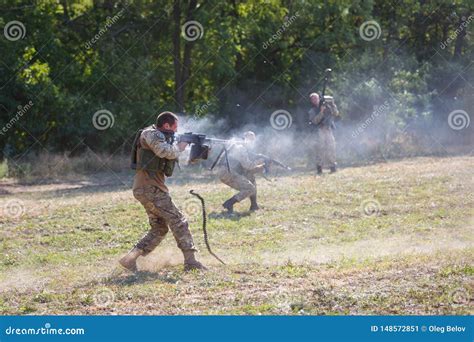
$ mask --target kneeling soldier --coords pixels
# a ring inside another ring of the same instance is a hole
[[[233,213],[233,208],[234,204],[243,200],[249,197],[251,204],[250,211],[254,211],[259,209],[257,202],[257,190],[255,176],[256,173],[262,173],[264,170],[264,160],[260,158],[253,158],[254,154],[250,150],[254,143],[256,138],[253,132],[249,131],[244,134],[244,142],[235,144],[230,147],[228,157],[229,167],[228,169],[224,159],[221,159],[219,166],[219,179],[225,184],[239,191],[238,193],[223,203],[223,207],[228,210],[229,213]]]

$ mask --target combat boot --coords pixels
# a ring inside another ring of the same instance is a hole
[[[317,168],[317,175],[321,175],[322,173],[322,166],[318,165]]]
[[[249,210],[251,211],[255,211],[260,209],[260,208],[257,203],[257,195],[252,195],[254,196],[250,196],[251,205]]]
[[[142,256],[144,252],[140,249],[135,247],[126,255],[119,260],[120,265],[128,270],[132,272],[136,272],[137,270],[137,263],[136,263],[139,256]]]
[[[335,173],[336,172],[336,168],[337,167],[333,166],[331,167],[330,168],[330,173]]]
[[[189,272],[187,271],[198,270],[207,270],[207,268],[198,261],[196,260],[195,255],[195,251],[193,250],[186,250],[188,251],[183,251],[184,259],[184,271]]]
[[[231,198],[224,202],[222,206],[226,209],[227,209],[228,213],[231,214],[233,213],[233,205],[239,201],[234,197]]]

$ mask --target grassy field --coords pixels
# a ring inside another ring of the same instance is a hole
[[[133,275],[120,269],[116,262],[148,228],[144,209],[133,199],[130,189],[132,179],[130,175],[107,174],[81,181],[23,186],[9,181],[0,182],[0,255],[0,314],[314,314],[321,315],[344,314],[472,314],[474,295],[473,172],[474,156],[444,158],[419,158],[344,169],[335,174],[318,177],[303,171],[277,176],[272,183],[259,178],[259,200],[264,210],[248,214],[249,201],[237,205],[238,214],[230,217],[222,214],[221,203],[234,192],[208,174],[189,178],[182,175],[172,180],[170,186],[176,204],[186,212],[203,262],[209,266],[209,272],[182,272],[182,257],[171,235],[149,256],[139,260],[140,273]],[[210,218],[208,226],[212,248],[228,265],[221,265],[208,254],[203,243],[199,202],[188,193],[192,188],[206,199]]]

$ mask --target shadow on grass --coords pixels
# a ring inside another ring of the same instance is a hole
[[[253,212],[247,211],[249,212],[238,213],[240,212],[235,212],[231,214],[230,214],[226,212],[214,213],[210,213],[207,218],[214,219],[220,219],[234,221],[239,221],[241,218],[250,216]]]

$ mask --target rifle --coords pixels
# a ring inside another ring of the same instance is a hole
[[[329,78],[330,74],[332,71],[332,69],[328,68],[324,70],[326,71],[325,72],[324,76],[323,87],[322,92],[320,96],[319,108],[318,108],[320,113],[322,108],[322,107],[325,103],[325,94],[326,88]]]
[[[249,152],[252,155],[256,158],[260,158],[264,160],[264,174],[265,174],[269,173],[270,165],[273,164],[278,166],[286,170],[290,171],[292,170],[290,167],[283,163],[277,160],[265,155],[261,154],[256,154]]]

